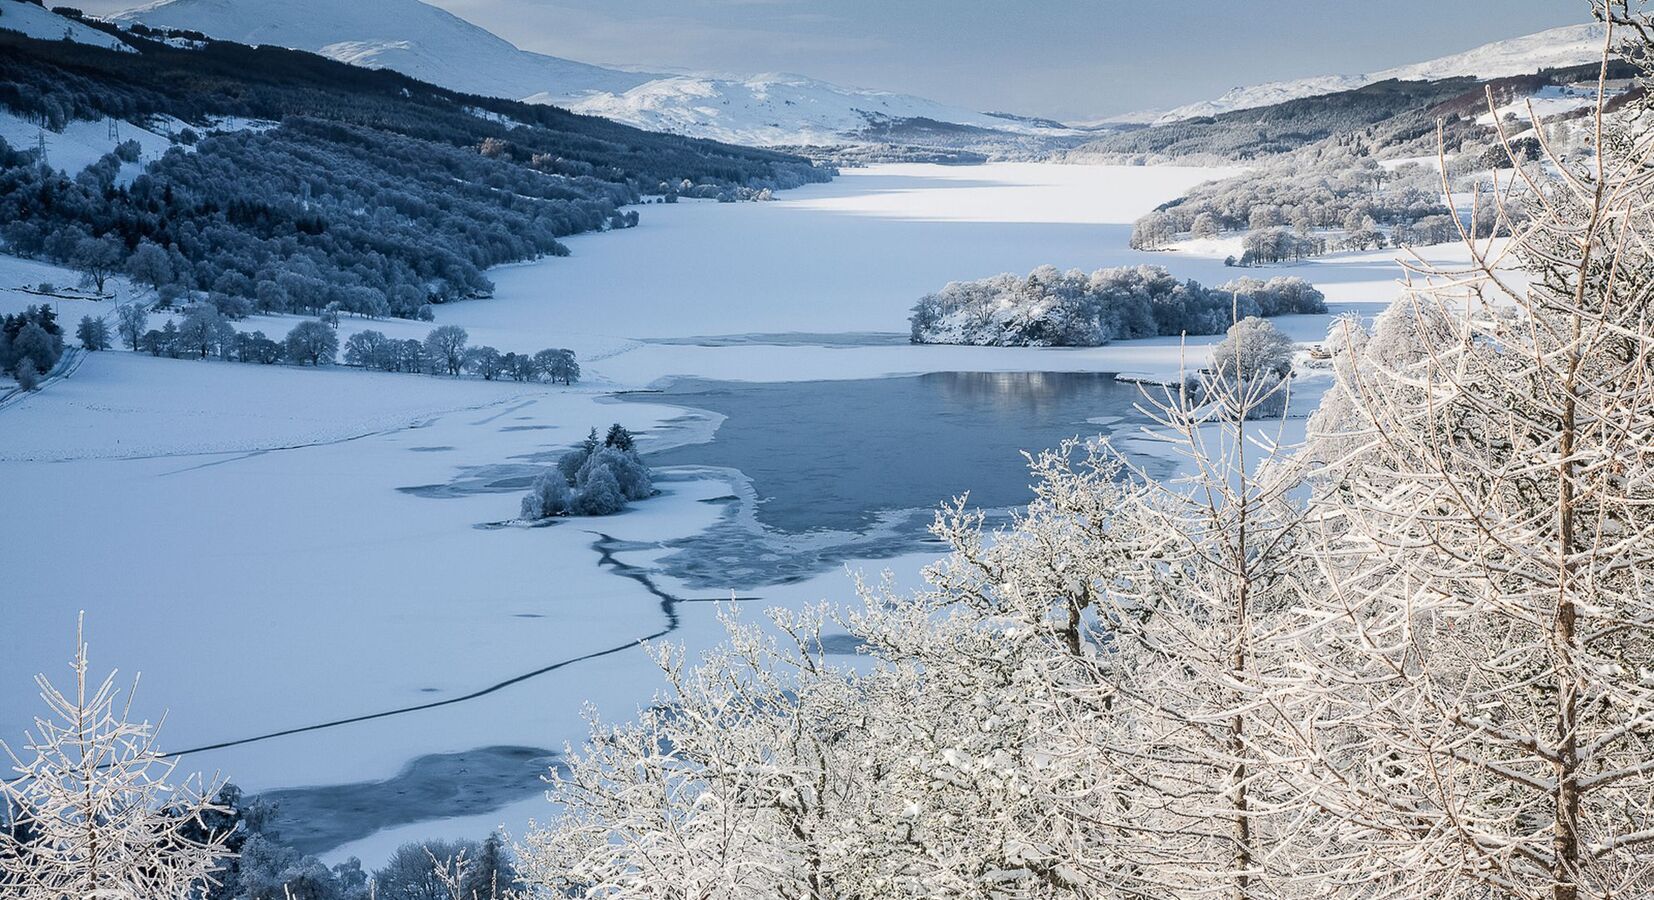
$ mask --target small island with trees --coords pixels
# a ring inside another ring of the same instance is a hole
[[[1007,273],[982,280],[954,282],[918,301],[911,317],[911,341],[916,344],[963,344],[997,346],[1100,346],[1111,341],[1161,336],[1222,334],[1237,319],[1326,312],[1324,295],[1301,277],[1285,276],[1263,280],[1240,277],[1211,290],[1194,281],[1180,281],[1162,266],[1132,266],[1100,269],[1088,274],[1078,269],[1063,271],[1047,264],[1022,277]]]
[[[620,512],[631,501],[644,499],[656,493],[651,472],[636,450],[634,435],[619,424],[613,424],[602,439],[594,426],[582,443],[563,455],[554,466],[537,477],[521,504],[521,520],[535,523],[562,516],[602,516]]]

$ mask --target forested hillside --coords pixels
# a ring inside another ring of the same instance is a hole
[[[1456,150],[1463,140],[1486,135],[1475,119],[1487,110],[1486,91],[1492,90],[1496,98],[1513,98],[1532,93],[1544,86],[1596,80],[1598,66],[1590,65],[1490,80],[1462,77],[1431,81],[1385,81],[1352,90],[1291,100],[1279,104],[1193,118],[1107,136],[1073,149],[1075,158],[1099,157],[1251,159],[1289,152],[1328,138],[1358,140],[1382,156],[1434,152],[1439,118],[1448,150]],[[1628,63],[1615,63],[1610,66],[1610,78],[1628,78],[1637,71]]]
[[[574,233],[636,224],[637,214],[618,210],[647,194],[741,199],[830,177],[831,172],[789,155],[643,131],[551,107],[457,94],[387,71],[364,70],[308,53],[173,36],[168,42],[120,31],[136,54],[0,31],[0,107],[54,131],[75,120],[111,118],[172,132],[177,146],[135,174],[136,148],[125,148],[78,173],[42,167],[33,147],[0,148],[0,220],[6,251],[86,268],[116,266],[167,297],[187,291],[207,291],[226,311],[335,309],[373,315],[417,316],[427,304],[486,294],[492,287],[481,271],[498,263],[567,252],[557,239]]]

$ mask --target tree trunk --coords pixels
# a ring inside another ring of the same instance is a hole
[[[1573,317],[1573,346],[1570,353],[1558,447],[1558,597],[1552,636],[1556,669],[1557,703],[1554,738],[1556,743],[1555,779],[1556,783],[1552,860],[1553,900],[1577,900],[1580,857],[1579,821],[1580,817],[1579,764],[1577,706],[1580,687],[1576,670],[1577,611],[1573,596],[1572,574],[1575,533],[1574,455],[1577,431],[1575,390],[1580,359],[1577,347],[1582,325],[1577,314]],[[1582,292],[1586,273],[1583,265],[1579,274]]]

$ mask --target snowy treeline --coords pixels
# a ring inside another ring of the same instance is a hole
[[[1132,246],[1151,250],[1174,240],[1181,234],[1207,238],[1225,232],[1290,228],[1300,237],[1325,229],[1360,230],[1367,218],[1382,226],[1409,225],[1424,231],[1431,244],[1453,239],[1459,235],[1441,198],[1441,175],[1423,164],[1410,164],[1387,170],[1370,157],[1354,155],[1345,148],[1318,148],[1315,154],[1297,154],[1263,165],[1244,175],[1200,185],[1181,198],[1140,218],[1133,229]]]
[[[442,326],[432,331],[423,341],[411,339],[397,341],[371,329],[354,333],[344,343],[344,362],[349,365],[395,372],[441,372],[452,375],[468,372],[488,380],[509,379],[520,382],[541,380],[568,385],[580,378],[580,368],[572,349],[544,349],[533,353],[501,352],[489,345],[469,346],[467,332],[457,326]]]
[[[268,338],[261,330],[241,331],[213,305],[202,303],[187,308],[178,318],[169,317],[160,328],[147,328],[150,313],[141,303],[118,306],[116,331],[131,350],[172,358],[217,359],[259,364],[330,365],[337,362],[341,346],[336,330],[337,316],[299,322],[280,340]],[[486,380],[541,381],[569,385],[580,379],[581,369],[572,349],[548,348],[533,353],[501,352],[490,345],[470,346],[466,329],[450,325],[434,328],[423,340],[412,338],[397,340],[370,328],[351,334],[342,344],[344,364],[365,369],[415,374],[476,375]],[[85,350],[107,349],[110,344],[106,325],[89,317],[81,324],[80,337]]]
[[[1193,281],[1179,281],[1162,267],[1148,266],[1106,268],[1090,273],[1044,265],[1023,278],[1008,273],[978,281],[954,282],[919,301],[911,317],[912,342],[1009,346],[1098,346],[1113,340],[1167,335],[1220,333],[1239,317],[1325,312],[1324,295],[1299,277],[1276,277],[1266,282],[1243,277],[1211,290]]]
[[[633,435],[617,423],[600,439],[595,427],[580,445],[562,456],[554,467],[537,476],[520,505],[520,518],[531,521],[566,515],[591,516],[609,515],[621,511],[629,501],[645,499],[654,493],[652,474],[637,452]]]
[[[1135,223],[1130,245],[1138,249],[1158,249],[1180,239],[1208,238],[1239,231],[1246,232],[1242,265],[1319,255],[1330,250],[1437,244],[1460,239],[1459,223],[1443,201],[1443,175],[1436,166],[1414,162],[1386,168],[1356,145],[1316,145],[1261,165],[1243,175],[1199,185],[1184,196],[1145,215]],[[1462,152],[1448,161],[1447,181],[1467,199],[1472,198],[1492,156],[1503,155],[1504,147],[1496,143]],[[1484,184],[1473,224],[1468,214],[1462,224],[1486,238],[1496,222],[1490,186]]]
[[[202,139],[193,152],[172,151],[128,184],[115,184],[111,168],[94,165],[73,181],[34,163],[30,155],[0,147],[0,233],[9,252],[44,258],[79,269],[92,279],[110,257],[135,281],[169,296],[203,290],[228,313],[319,311],[329,305],[360,315],[416,317],[427,304],[486,294],[492,286],[481,271],[489,265],[543,255],[565,255],[558,236],[603,228],[630,194],[625,186],[596,181],[555,179],[460,148],[444,148],[367,129],[310,120],[290,120],[282,128]]]

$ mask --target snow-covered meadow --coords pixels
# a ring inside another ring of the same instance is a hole
[[[66,675],[76,610],[86,610],[94,665],[144,673],[138,708],[152,716],[170,708],[162,743],[173,750],[213,745],[464,696],[558,663],[612,650],[463,702],[188,754],[186,767],[221,771],[251,791],[387,780],[416,758],[504,745],[555,750],[584,736],[583,703],[622,720],[659,685],[651,663],[634,642],[678,625],[671,638],[700,648],[719,636],[712,604],[731,593],[687,588],[652,568],[664,541],[711,527],[732,487],[718,478],[667,480],[664,494],[613,518],[567,520],[548,528],[495,527],[515,514],[523,473],[596,427],[617,421],[655,443],[707,439],[665,403],[612,403],[608,391],[649,387],[673,376],[756,381],[797,381],[945,371],[1101,371],[1163,375],[1197,362],[1212,339],[1133,341],[1087,350],[914,346],[893,342],[916,298],[949,282],[1050,264],[1084,269],[1149,262],[1211,285],[1235,275],[1214,255],[1127,250],[1132,220],[1198,182],[1233,170],[1000,164],[980,167],[879,166],[761,203],[646,205],[638,229],[569,239],[572,257],[494,269],[495,298],[440,307],[438,323],[465,326],[474,342],[512,351],[567,346],[579,352],[587,381],[571,388],[363,372],[160,359],[124,352],[89,354],[76,373],[0,410],[0,466],[13,512],[0,525],[9,573],[0,642],[0,737],[16,737],[35,710],[31,674]],[[444,808],[397,794],[338,814],[349,821],[331,855],[358,854],[372,864],[402,839],[475,833],[547,813],[536,793],[519,791],[503,806],[440,822]],[[1392,254],[1332,255],[1290,268],[1323,289],[1335,311],[1370,312],[1397,292]],[[764,606],[851,599],[851,580],[839,571],[743,595]],[[0,310],[41,301],[12,288],[49,279],[31,264],[6,259],[0,270]],[[344,320],[341,331],[372,327],[398,337],[424,335],[426,323]],[[1329,317],[1304,315],[1281,322],[1296,340],[1319,341]],[[108,311],[109,302],[61,300],[63,321]],[[911,582],[925,558],[920,554],[874,563]],[[269,316],[238,325],[282,334],[297,318]]]

